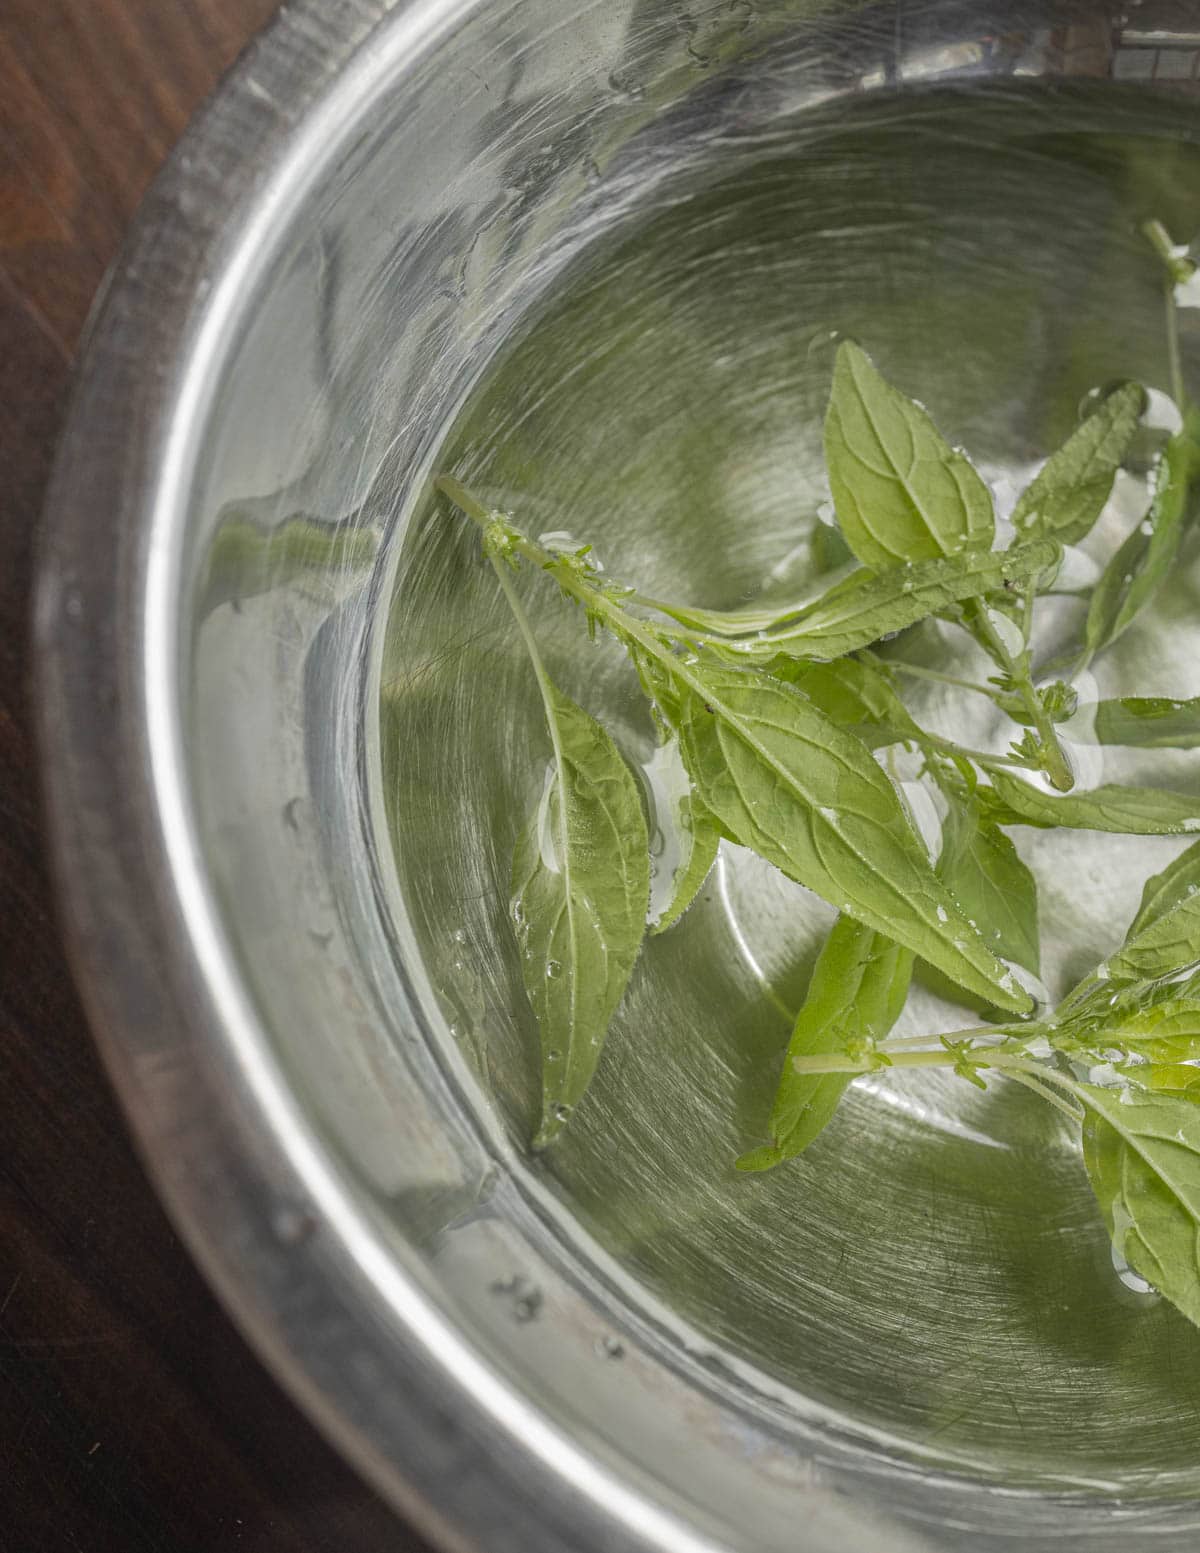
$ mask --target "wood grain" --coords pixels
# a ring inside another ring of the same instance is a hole
[[[91,299],[148,182],[200,102],[249,36],[268,19],[276,0],[0,0],[0,517],[4,562],[0,569],[0,1290],[0,1553],[178,1553],[228,1549],[246,1553],[418,1553],[421,1545],[369,1494],[283,1397],[224,1318],[175,1238],[134,1156],[88,1037],[61,954],[49,899],[30,728],[26,644],[34,530],[76,347]]]

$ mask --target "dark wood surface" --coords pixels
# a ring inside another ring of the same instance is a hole
[[[0,773],[0,1553],[177,1553],[230,1549],[237,1553],[417,1553],[421,1545],[354,1478],[277,1389],[222,1314],[173,1234],[139,1166],[93,1050],[65,967],[49,899],[29,716],[27,625],[35,525],[81,328],[93,295],[149,180],[220,73],[274,9],[276,0],[0,0]]]

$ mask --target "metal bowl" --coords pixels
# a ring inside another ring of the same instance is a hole
[[[922,384],[939,420],[999,472],[1024,466],[1069,424],[1081,392],[1112,375],[1162,379],[1156,290],[1138,268],[1136,210],[1199,224],[1195,40],[1175,15],[1092,3],[900,4],[829,0],[294,0],[202,113],[149,198],[97,311],[49,502],[37,623],[46,775],[68,931],[98,1039],[155,1179],[197,1258],[265,1360],[351,1462],[445,1546],[532,1550],[1192,1548],[1200,1531],[1200,1344],[1181,1317],[1118,1282],[1070,1140],[1012,1094],[975,1098],[883,1084],[855,1096],[819,1151],[765,1185],[735,1178],[730,1161],[753,1131],[820,926],[766,870],[730,854],[711,892],[638,972],[591,1095],[554,1151],[527,1151],[535,1049],[504,926],[506,851],[537,777],[537,716],[473,546],[430,505],[428,475],[448,462],[545,526],[579,528],[611,555],[720,604],[746,595],[789,550],[820,487],[818,420],[832,329],[851,329]],[[1051,890],[1058,974],[1125,921],[1148,844],[1137,839],[1074,912]],[[616,656],[584,648],[548,599],[543,624],[556,670],[639,736]],[[1043,859],[1073,886],[1096,861],[1078,846]],[[1125,668],[1164,660],[1152,628]]]

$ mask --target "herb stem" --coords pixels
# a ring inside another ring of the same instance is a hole
[[[872,661],[911,677],[959,688],[985,696],[995,701],[997,694],[994,690],[982,684],[904,661],[892,658],[881,659],[872,654],[868,654]]]
[[[1172,396],[1178,408],[1183,410],[1186,394],[1182,368],[1175,286],[1189,280],[1195,268],[1191,261],[1178,251],[1165,227],[1158,220],[1150,220],[1143,224],[1142,232],[1164,265],[1165,318],[1168,371]]]
[[[936,750],[947,755],[968,759],[986,769],[1030,769],[1032,763],[1012,756],[987,752],[959,745],[951,740],[920,730],[919,742],[923,748]]]
[[[1042,769],[1053,786],[1060,792],[1069,792],[1074,785],[1073,773],[1059,742],[1053,721],[1032,683],[1028,646],[1015,657],[1008,650],[988,615],[987,607],[980,598],[967,600],[964,613],[968,628],[1011,682],[1013,688],[1020,697],[1037,735],[1042,757]]]
[[[1004,1076],[1034,1092],[1077,1125],[1080,1119],[1080,1111],[1042,1081],[1040,1076],[1014,1066],[1009,1066],[1004,1069]]]
[[[545,708],[548,723],[553,733],[557,727],[552,701],[552,686],[526,612],[517,594],[505,564],[499,557],[491,556],[491,561],[502,590],[509,605],[531,661]]]
[[[974,1048],[966,1052],[943,1047],[918,1051],[895,1051],[889,1043],[860,1058],[836,1053],[821,1053],[792,1057],[791,1064],[793,1070],[802,1075],[843,1074],[863,1074],[889,1067],[893,1068],[960,1067],[966,1058],[973,1066],[1008,1070],[1018,1064],[1024,1068],[1032,1065],[1017,1052],[1007,1052],[1002,1049]],[[948,1035],[944,1040],[954,1042],[956,1038]]]

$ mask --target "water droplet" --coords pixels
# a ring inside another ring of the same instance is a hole
[[[607,1335],[597,1341],[596,1346],[596,1351],[599,1356],[613,1360],[623,1359],[625,1352],[624,1346],[615,1336]]]
[[[511,913],[514,923],[520,926],[524,924],[525,920],[525,913],[521,900],[515,900],[512,904],[511,909]]]
[[[562,974],[562,966],[559,961],[552,959],[546,963],[545,975],[549,979],[556,979]]]
[[[562,1060],[562,1053],[557,1049],[551,1049],[546,1052],[546,1063],[553,1064]]]
[[[462,945],[467,942],[467,934],[464,928],[460,928],[455,930],[452,936],[455,943]]]
[[[556,1120],[561,1123],[565,1123],[569,1120],[571,1113],[571,1107],[564,1103],[559,1103],[553,1107],[553,1114]]]
[[[513,1319],[519,1323],[526,1324],[536,1319],[542,1306],[544,1297],[539,1287],[530,1280],[521,1275],[514,1275],[508,1279],[496,1280],[489,1286],[491,1294],[508,1299]]]

